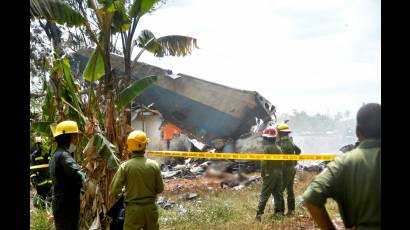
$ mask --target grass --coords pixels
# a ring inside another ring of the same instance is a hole
[[[258,229],[317,229],[309,214],[301,204],[299,197],[303,192],[313,177],[314,173],[302,172],[298,172],[297,177],[298,181],[295,185],[295,191],[297,207],[293,215],[284,217],[280,219],[274,219],[272,216],[272,198],[270,198],[266,206],[264,214],[260,223],[255,221],[256,210],[261,183],[256,184],[237,191],[232,189],[219,189],[209,190],[206,188],[194,190],[200,196],[196,201],[190,201],[176,202],[177,206],[168,210],[160,209],[160,228],[163,229]],[[327,206],[331,217],[338,217],[337,204],[333,201],[329,199]],[[170,199],[175,201],[175,194],[165,192],[163,195]]]
[[[48,219],[49,217],[49,216],[46,210],[35,209],[30,215],[30,229],[35,230],[53,230],[55,229],[53,224],[52,222],[50,223]]]
[[[192,185],[184,184],[186,190],[178,192],[167,190],[161,195],[177,203],[173,208],[166,210],[159,208],[160,219],[159,217],[160,229],[219,229],[223,230],[238,229],[317,229],[307,210],[301,205],[300,196],[303,192],[315,174],[307,172],[298,172],[296,177],[297,181],[295,185],[296,209],[293,215],[284,217],[280,219],[274,219],[272,216],[272,198],[269,199],[261,222],[255,222],[256,208],[258,204],[258,198],[261,187],[261,182],[239,190],[215,188],[210,189],[206,186],[196,186],[201,179],[196,179],[191,181]],[[54,229],[53,224],[48,222],[48,217],[47,212],[35,209],[30,216],[31,229]],[[332,200],[328,200],[326,206],[332,219],[340,218],[338,211],[336,202]],[[188,201],[178,201],[177,195],[189,192],[194,192],[198,194],[197,199]],[[174,180],[172,183],[180,183]]]

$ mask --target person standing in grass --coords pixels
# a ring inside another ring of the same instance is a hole
[[[303,195],[304,203],[311,215],[313,219],[321,229],[336,229],[330,218],[325,206],[327,198],[333,198],[338,204],[339,210],[344,224],[346,228],[375,230],[381,228],[381,139],[381,104],[371,103],[362,106],[357,113],[357,117],[356,134],[360,143],[356,148],[349,152],[338,157],[332,162],[328,164],[324,171],[314,178],[305,191]]]
[[[283,187],[282,191],[284,192],[286,189],[287,197],[287,215],[290,215],[295,209],[295,205],[294,184],[294,180],[296,173],[296,169],[297,161],[290,160],[292,161],[285,161],[283,169]],[[287,124],[282,124],[277,126],[279,133],[279,144],[284,154],[301,154],[301,149],[293,143],[289,136],[291,132]]]
[[[125,212],[124,227],[125,230],[138,229],[159,229],[158,217],[159,218],[157,205],[155,203],[158,194],[164,190],[164,186],[159,166],[157,162],[145,157],[145,150],[148,143],[149,139],[143,131],[135,130],[128,135],[127,142],[128,150],[131,154],[131,158],[120,165],[111,182],[109,193],[112,196],[117,197],[124,187]]]
[[[261,161],[261,174],[263,182],[258,205],[256,213],[256,220],[261,222],[261,216],[264,212],[265,206],[271,194],[274,198],[274,215],[279,216],[283,215],[284,211],[283,199],[282,188],[282,177],[283,161],[271,160]],[[276,143],[276,139],[277,133],[275,127],[268,127],[263,131],[264,147],[264,152],[272,154],[281,154],[282,152],[280,147]]]

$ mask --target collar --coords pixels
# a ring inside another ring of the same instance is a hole
[[[145,153],[132,153],[130,156],[130,158],[144,157],[145,155]]]
[[[372,148],[379,147],[380,149],[381,145],[381,139],[366,139],[364,140],[360,143],[358,147],[361,148]]]

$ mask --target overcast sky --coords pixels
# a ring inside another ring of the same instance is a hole
[[[257,91],[277,107],[277,113],[290,112],[294,109],[303,110],[313,115],[318,112],[332,115],[338,111],[351,110],[353,116],[364,102],[381,102],[381,89],[380,0],[339,0],[261,0],[255,1],[233,0],[168,0],[166,5],[149,15],[142,17],[139,24],[139,30],[149,29],[158,37],[168,35],[185,35],[197,38],[200,49],[193,51],[192,55],[183,58],[167,57],[159,59],[146,52],[140,57],[140,61],[171,70],[175,73],[181,73],[240,89]]]

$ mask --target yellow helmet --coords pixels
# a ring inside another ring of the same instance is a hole
[[[60,122],[56,127],[54,133],[54,137],[56,137],[63,134],[74,133],[79,133],[79,129],[77,124],[75,121],[65,120],[67,121]]]
[[[281,124],[277,126],[277,129],[281,132],[291,132],[291,130],[290,130],[288,125],[286,124]]]
[[[133,131],[128,135],[127,141],[128,151],[132,152],[135,151],[140,151],[144,150],[146,146],[149,141],[149,139],[144,132],[137,130]]]

